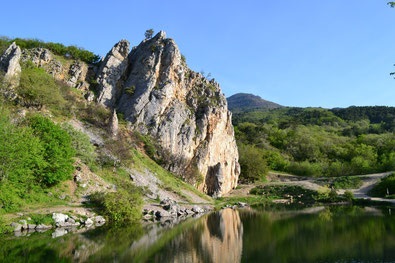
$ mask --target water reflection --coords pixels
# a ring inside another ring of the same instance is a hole
[[[158,251],[152,257],[149,261],[158,262],[210,262],[216,263],[227,262],[240,262],[242,253],[243,243],[243,226],[238,211],[231,209],[225,209],[203,217],[198,221],[193,223],[192,227],[183,227],[175,238],[170,240]]]
[[[295,211],[251,210],[238,210],[227,209],[197,218],[191,218],[179,224],[170,220],[159,224],[153,224],[145,227],[137,226],[115,229],[98,228],[92,231],[80,234],[69,233],[53,239],[51,233],[33,233],[28,237],[12,237],[0,239],[0,262],[158,262],[162,263],[169,262],[285,262],[395,262],[395,219],[391,208],[332,207],[317,207],[308,209]]]

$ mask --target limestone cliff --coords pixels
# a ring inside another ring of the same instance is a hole
[[[131,51],[126,58],[127,43],[123,41],[114,46],[103,61],[98,74],[99,91],[98,102],[113,108],[124,114],[125,118],[130,124],[130,128],[152,137],[158,141],[162,149],[162,155],[165,164],[169,170],[179,175],[209,195],[220,196],[236,187],[240,170],[238,162],[238,155],[231,118],[231,114],[228,110],[226,100],[220,89],[219,84],[213,80],[209,81],[204,76],[189,69],[184,61],[176,44],[173,40],[166,37],[164,32],[160,32],[154,38],[145,40]]]

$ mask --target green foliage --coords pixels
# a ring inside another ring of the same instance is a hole
[[[141,195],[138,189],[132,185],[129,185],[128,190],[123,189],[119,189],[115,192],[103,193],[97,193],[91,196],[91,200],[97,204],[102,210],[103,215],[113,224],[120,225],[138,221],[141,217],[141,212],[142,200]]]
[[[58,125],[54,123],[49,119],[39,115],[33,115],[28,120],[29,125],[32,129],[35,136],[38,137],[43,144],[44,148],[43,155],[45,163],[37,175],[39,182],[47,186],[54,185],[60,182],[71,178],[71,175],[74,169],[73,164],[74,162],[73,157],[75,152],[72,146],[72,143],[70,135]]]
[[[96,154],[94,145],[90,142],[90,139],[88,135],[82,132],[75,129],[70,125],[69,124],[65,124],[61,127],[67,132],[71,139],[71,144],[75,151],[75,156],[79,158],[86,164],[90,166],[93,166],[95,162],[97,156]]]
[[[350,191],[348,190],[344,192],[343,197],[348,201],[353,201],[354,199],[354,194]]]
[[[369,195],[375,197],[387,197],[393,195],[395,192],[395,173],[393,173],[388,176],[384,178],[380,179],[382,180],[370,190]]]
[[[250,194],[255,195],[259,195],[264,196],[268,198],[275,199],[291,199],[292,197],[292,202],[296,203],[311,204],[315,202],[315,197],[317,194],[317,192],[298,186],[284,185],[262,185],[254,188],[250,190]]]
[[[127,88],[125,88],[125,93],[131,96],[133,96],[136,88],[135,86],[131,86]]]
[[[23,206],[33,202],[52,202],[48,196],[44,193],[44,189],[49,185],[55,184],[69,177],[74,168],[72,167],[73,161],[72,157],[73,153],[68,135],[58,126],[41,116],[34,116],[26,122],[11,121],[11,114],[5,109],[0,106],[0,211],[14,211]]]
[[[235,113],[233,120],[235,127],[235,135],[239,144],[249,145],[258,148],[264,152],[264,158],[269,169],[301,175],[328,176],[336,176],[353,175],[395,170],[395,134],[391,131],[395,130],[395,125],[393,121],[395,114],[395,107],[351,107],[346,109],[337,109],[329,110],[318,108],[283,108],[268,110],[253,110]],[[242,153],[239,158],[243,158]]]
[[[54,225],[54,221],[52,217],[52,214],[32,214],[28,216],[31,218],[32,223],[37,225],[40,224],[50,225]]]
[[[82,48],[75,46],[65,46],[59,43],[46,42],[36,39],[26,39],[17,38],[9,41],[10,44],[15,41],[18,46],[22,49],[28,49],[41,47],[42,48],[46,48],[52,51],[54,54],[66,57],[67,58],[78,59],[84,61],[84,62],[93,64],[99,62],[100,56],[93,53]]]
[[[25,64],[22,71],[20,79],[20,84],[18,88],[17,87],[17,92],[20,97],[20,102],[23,106],[30,107],[38,107],[40,110],[44,105],[54,109],[60,109],[65,106],[65,101],[62,96],[61,91],[59,87],[55,81],[53,77],[46,73],[44,69],[36,67],[30,62]]]
[[[344,176],[336,178],[335,178],[332,184],[335,189],[356,189],[362,186],[363,182],[362,181],[359,177],[355,177]]]
[[[152,28],[147,30],[146,30],[144,35],[146,40],[149,39],[151,39],[153,37],[154,31]]]
[[[242,144],[238,146],[239,154],[239,161],[241,168],[240,181],[248,182],[260,180],[264,180],[268,170],[265,159],[263,157],[263,152],[259,149],[253,146]]]

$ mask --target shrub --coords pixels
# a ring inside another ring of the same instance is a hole
[[[30,107],[36,107],[41,108],[45,105],[53,109],[60,109],[65,106],[65,101],[62,96],[60,89],[53,77],[46,73],[44,69],[35,67],[31,62],[26,64],[23,68],[20,79],[20,86],[16,89],[20,99],[20,101],[23,106]]]
[[[240,181],[250,182],[251,181],[263,180],[267,174],[268,170],[265,159],[263,158],[263,154],[262,150],[250,145],[241,144],[238,148],[239,150],[239,161],[241,168]]]
[[[386,197],[395,193],[395,173],[393,173],[388,176],[384,178],[382,178],[380,182],[371,189],[369,193],[370,196],[379,197]]]
[[[339,177],[334,180],[333,183],[333,187],[336,189],[354,189],[358,188],[363,185],[361,184],[363,183],[361,179],[359,177],[355,177],[343,176],[344,177]]]
[[[68,133],[59,126],[60,125],[55,124],[49,119],[39,115],[33,115],[28,120],[29,125],[33,129],[34,135],[38,137],[43,144],[44,148],[43,156],[46,163],[41,169],[37,176],[38,181],[42,184],[49,186],[53,185],[70,178],[74,169],[73,164],[74,162],[73,157],[75,152],[72,146],[71,138]]]
[[[80,158],[82,162],[90,166],[94,164],[96,157],[95,147],[91,144],[89,136],[86,134],[73,128],[70,124],[65,124],[61,126],[69,135],[71,138],[71,142],[74,149],[76,153],[76,157]]]
[[[348,201],[352,201],[354,198],[354,196],[352,192],[347,190],[346,192],[345,190],[343,197]]]
[[[307,161],[303,161],[305,162],[294,162],[290,164],[287,168],[287,172],[297,175],[304,176],[318,176],[322,174],[322,166],[318,163],[311,163]]]
[[[114,224],[120,224],[120,225],[132,222],[135,222],[141,218],[141,209],[142,201],[140,193],[136,187],[130,185],[128,191],[125,189],[120,189],[116,192],[104,193],[96,193],[91,196],[91,200],[98,205],[106,219]]]

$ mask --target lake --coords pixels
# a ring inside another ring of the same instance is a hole
[[[112,229],[100,228],[83,233],[70,233],[56,237],[52,232],[40,233],[32,233],[23,237],[7,237],[0,240],[0,262],[7,262],[174,262],[339,262],[395,262],[395,219],[391,209],[384,207],[380,208],[348,206],[332,206],[330,207],[317,207],[294,211],[285,209],[277,210],[261,208],[257,209],[241,210],[226,209],[196,218],[191,218],[177,224],[170,221],[143,226],[132,226],[120,229]]]

